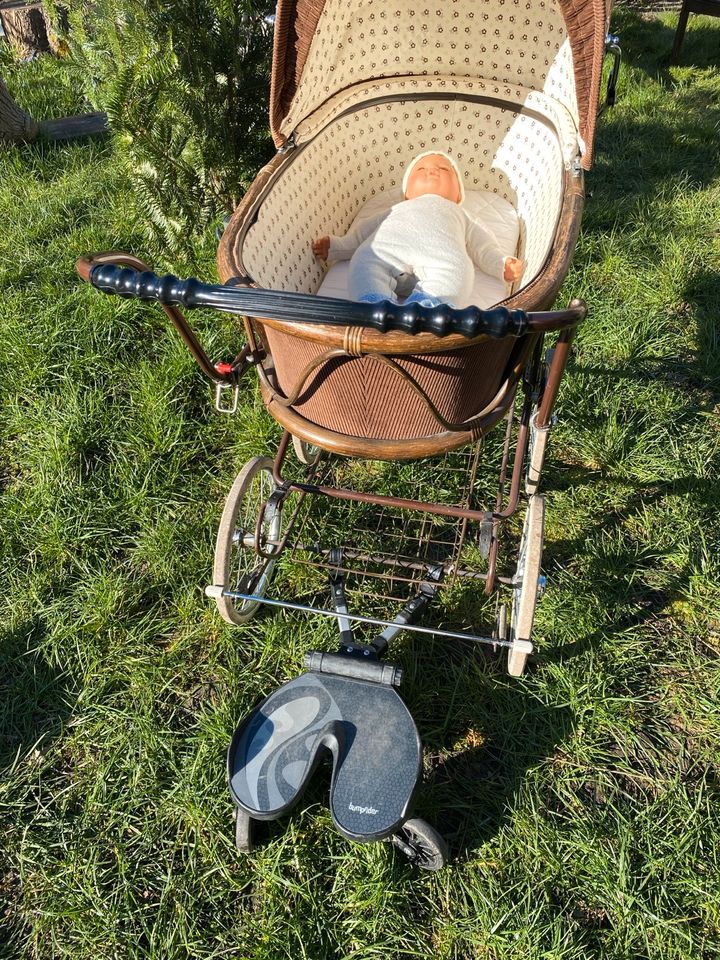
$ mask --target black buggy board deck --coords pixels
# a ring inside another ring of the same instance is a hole
[[[407,818],[421,771],[421,744],[414,721],[398,693],[388,685],[356,679],[308,672],[285,684],[263,701],[238,727],[228,750],[228,780],[234,803],[258,820],[272,820],[284,814],[295,805],[325,750],[329,750],[333,758],[330,809],[337,828],[350,839],[373,841],[392,835]]]

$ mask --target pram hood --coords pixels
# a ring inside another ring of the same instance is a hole
[[[403,89],[411,99],[413,85],[424,93],[450,91],[456,96],[468,92],[510,99],[543,96],[561,112],[574,132],[583,168],[591,167],[605,41],[612,0],[422,0],[412,3],[396,0],[279,0],[276,13],[270,109],[271,131],[278,148],[292,135],[302,134],[302,125],[322,112],[328,120],[353,103],[361,106],[363,98],[375,100]]]

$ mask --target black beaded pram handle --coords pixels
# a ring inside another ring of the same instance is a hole
[[[270,318],[285,321],[328,325],[373,328],[383,333],[393,331],[411,334],[430,333],[440,337],[458,333],[469,339],[484,335],[496,339],[521,336],[528,331],[528,315],[523,310],[500,307],[484,310],[472,306],[458,310],[448,306],[424,307],[416,303],[400,305],[385,301],[377,303],[362,303],[306,294],[283,292],[246,287],[205,284],[194,278],[182,280],[171,274],[160,276],[150,271],[142,271],[109,263],[93,265],[88,274],[89,283],[103,292],[146,301],[154,301],[167,306],[180,305],[190,309],[204,307],[255,318]]]

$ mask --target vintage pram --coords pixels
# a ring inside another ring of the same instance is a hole
[[[506,651],[509,674],[520,676],[528,658],[541,573],[545,498],[537,491],[557,393],[574,335],[587,310],[580,300],[561,310],[550,310],[568,269],[577,236],[584,198],[583,171],[590,168],[604,53],[615,54],[606,101],[612,103],[620,56],[615,37],[609,37],[607,0],[454,0],[406,5],[397,0],[280,0],[276,15],[270,122],[278,154],[260,173],[224,230],[217,255],[221,286],[157,276],[132,255],[112,252],[81,259],[79,273],[102,291],[160,302],[208,378],[215,382],[218,409],[235,410],[241,376],[254,365],[266,407],[285,430],[274,460],[258,455],[241,469],[227,499],[218,535],[210,595],[229,624],[244,624],[262,604],[322,612],[340,624],[340,650],[306,654],[306,672],[271,694],[239,726],[228,751],[228,777],[236,812],[236,842],[240,850],[250,850],[252,821],[279,818],[296,803],[321,755],[332,753],[331,811],[340,833],[358,841],[389,839],[420,867],[436,870],[446,859],[445,841],[427,823],[409,818],[421,771],[421,745],[414,722],[396,690],[403,671],[380,657],[403,629],[486,643]],[[344,299],[345,264],[326,269],[310,252],[313,237],[346,231],[355,218],[396,200],[405,164],[418,152],[434,148],[451,153],[463,171],[469,205],[527,265],[520,289],[510,291],[478,275],[472,306],[460,309],[358,304]],[[396,462],[440,458],[441,469],[464,477],[455,503],[403,497],[343,485],[345,457]],[[413,622],[442,589],[461,581],[497,597],[494,627],[485,632],[422,627]],[[346,544],[322,543],[303,532],[303,512],[320,498],[346,508],[380,510],[376,545],[369,547],[357,528]],[[212,364],[178,307],[212,307],[242,316],[247,341],[233,362]],[[328,579],[332,606],[270,596],[271,576],[292,556]],[[360,603],[373,576],[404,604],[396,617],[350,614],[345,587],[358,577]],[[502,420],[497,491],[487,502],[476,502],[480,440]],[[525,505],[517,561],[501,576],[498,555],[501,527]],[[352,621],[384,628],[371,642],[354,638]],[[300,480],[285,461],[290,443],[305,467]],[[420,518],[413,534],[398,516]],[[543,343],[548,333],[558,334],[551,351]],[[443,541],[438,523],[455,531]],[[385,551],[381,539],[392,534],[394,545]]]

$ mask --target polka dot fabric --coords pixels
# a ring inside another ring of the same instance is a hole
[[[325,271],[310,249],[312,239],[331,233],[341,235],[347,230],[361,205],[376,194],[401,184],[405,164],[421,151],[435,148],[450,152],[463,172],[466,189],[492,192],[509,201],[517,210],[521,236],[518,255],[527,261],[523,284],[540,272],[551,246],[561,204],[565,160],[557,130],[543,118],[488,104],[455,99],[445,100],[398,100],[359,108],[338,118],[295,152],[257,211],[247,211],[252,223],[235,255],[261,287],[302,292],[316,293]]]
[[[570,163],[579,150],[576,122],[570,113],[555,100],[541,93],[517,86],[454,78],[429,78],[405,77],[360,84],[348,88],[331,98],[294,129],[295,143],[301,144],[309,140],[332,120],[355,107],[376,102],[387,97],[416,99],[426,95],[456,99],[490,99],[500,102],[508,102],[542,114],[557,130],[564,158]]]
[[[477,78],[538,90],[558,100],[572,115],[577,126],[578,114],[572,56],[563,15],[555,0],[441,0],[436,2],[393,6],[379,0],[325,0],[302,71],[302,78],[280,129],[287,134],[337,92],[362,81],[403,75]]]

